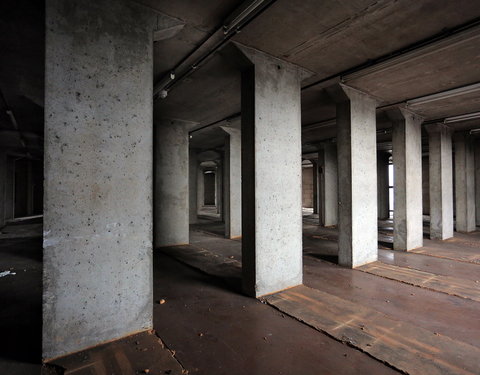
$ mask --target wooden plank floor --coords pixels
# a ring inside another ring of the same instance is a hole
[[[417,326],[401,321],[396,320],[371,308],[365,307],[321,291],[303,286],[299,286],[264,298],[266,302],[289,315],[315,328],[364,351],[395,368],[410,374],[449,375],[468,374],[472,375],[480,373],[480,349],[462,342],[443,336],[434,333]]]
[[[379,276],[416,286],[456,296],[473,300],[480,302],[480,283],[473,281],[449,276],[437,275],[432,273],[409,268],[395,266],[379,262],[374,262],[355,269]]]

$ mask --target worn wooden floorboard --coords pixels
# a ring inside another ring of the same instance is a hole
[[[393,280],[428,289],[480,302],[480,283],[474,281],[457,278],[449,276],[437,275],[432,273],[409,268],[395,266],[379,262],[374,262],[369,264],[356,268],[358,270]]]
[[[411,374],[447,375],[480,374],[480,349],[459,341],[442,336],[405,322],[396,320],[374,310],[345,300],[321,291],[303,286],[299,286],[264,298],[266,302],[283,312],[309,325],[357,348],[401,371]]]

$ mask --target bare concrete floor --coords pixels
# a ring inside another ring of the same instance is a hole
[[[463,242],[480,247],[480,233],[455,236],[455,242],[427,242],[428,255],[419,250],[414,253],[379,250],[379,269],[349,270],[336,265],[336,228],[323,228],[306,223],[304,235],[304,286],[270,296],[262,302],[243,296],[240,291],[241,263],[241,241],[224,239],[219,231],[221,224],[208,217],[191,229],[192,246],[170,247],[154,253],[154,326],[157,334],[145,338],[147,351],[138,350],[140,340],[131,340],[99,347],[87,354],[88,359],[72,356],[70,366],[90,366],[88,374],[110,374],[102,371],[107,368],[117,374],[141,373],[143,367],[155,369],[156,373],[177,373],[182,367],[193,374],[379,374],[398,373],[394,368],[412,374],[480,374],[480,338],[479,265],[474,261],[436,256],[435,249],[460,254],[464,251]],[[40,374],[41,339],[41,236],[40,232],[27,238],[0,238],[0,270],[13,273],[0,278],[0,294],[6,303],[0,314],[0,369],[2,374]],[[35,233],[20,226],[6,231]],[[93,363],[106,363],[101,371]],[[433,285],[425,282],[435,276]]]

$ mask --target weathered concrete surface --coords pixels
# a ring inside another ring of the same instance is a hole
[[[413,113],[401,108],[389,110],[388,114],[392,122],[393,130],[393,154],[394,176],[394,249],[406,251],[423,246],[422,177],[422,157],[421,130],[422,118]]]
[[[226,132],[225,145],[225,152],[224,161],[225,165],[224,172],[224,208],[225,238],[236,238],[242,236],[241,185],[242,187],[241,172],[241,130],[228,127],[221,127]]]
[[[100,0],[94,2],[46,0],[45,150],[43,346],[43,358],[52,358],[152,327],[152,60],[152,32],[156,19],[132,2]]]
[[[471,232],[476,230],[476,223],[475,212],[476,208],[475,199],[475,166],[474,141],[468,132],[463,132],[454,134],[455,158],[455,191],[456,219],[455,223],[456,231],[463,232]]]
[[[189,148],[189,153],[189,206],[189,224],[194,224],[198,222],[197,207],[198,192],[197,191],[198,177],[197,175],[198,169],[197,150]]]
[[[474,151],[475,155],[475,195],[476,225],[480,227],[480,139],[478,138],[477,138],[474,145],[475,149]]]
[[[154,174],[154,248],[189,243],[189,152],[188,129],[191,123],[177,120],[163,119],[155,119]]]
[[[323,185],[322,192],[322,215],[323,220],[322,224],[325,226],[330,226],[337,225],[338,221],[338,174],[337,151],[337,144],[330,142],[323,144],[323,177],[322,181]]]
[[[215,161],[216,165],[215,182],[215,204],[217,212],[220,216],[220,220],[223,220],[224,214],[223,208],[224,204],[223,199],[224,201],[224,194],[223,190],[224,188],[223,184],[224,166],[223,157],[222,159]]]
[[[448,126],[441,124],[430,124],[425,127],[429,134],[429,187],[430,207],[430,238],[443,240],[453,237],[453,191],[452,168],[452,141],[451,130]]]
[[[337,126],[339,189],[339,264],[349,267],[355,267],[377,260],[377,217],[378,213],[377,206],[376,129],[376,101],[367,95],[349,87],[343,85],[335,87],[331,94],[337,104]]]
[[[313,183],[313,213],[318,215],[319,211],[319,201],[320,197],[319,190],[319,168],[318,161],[317,159],[313,159],[311,160],[310,160],[312,164],[312,169],[313,177],[312,175]]]
[[[240,46],[244,65],[240,67],[242,71],[242,228],[243,232],[242,249],[244,290],[249,294],[256,297],[297,285],[302,283],[301,163],[300,85],[303,73],[298,67],[288,64],[257,51]]]
[[[377,154],[377,192],[378,200],[378,219],[385,220],[390,217],[389,196],[389,164],[390,152],[380,151]]]

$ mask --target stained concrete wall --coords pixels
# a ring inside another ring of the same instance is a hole
[[[302,169],[302,206],[306,208],[312,208],[313,206],[313,170],[312,166],[306,166],[308,167],[303,166]]]
[[[152,43],[152,31],[156,19],[132,2],[114,0],[80,1],[46,0],[45,178],[43,336],[43,358],[52,358],[152,327]]]
[[[162,119],[155,119],[154,170],[154,247],[189,244],[189,151],[188,128],[191,123],[176,120]]]

